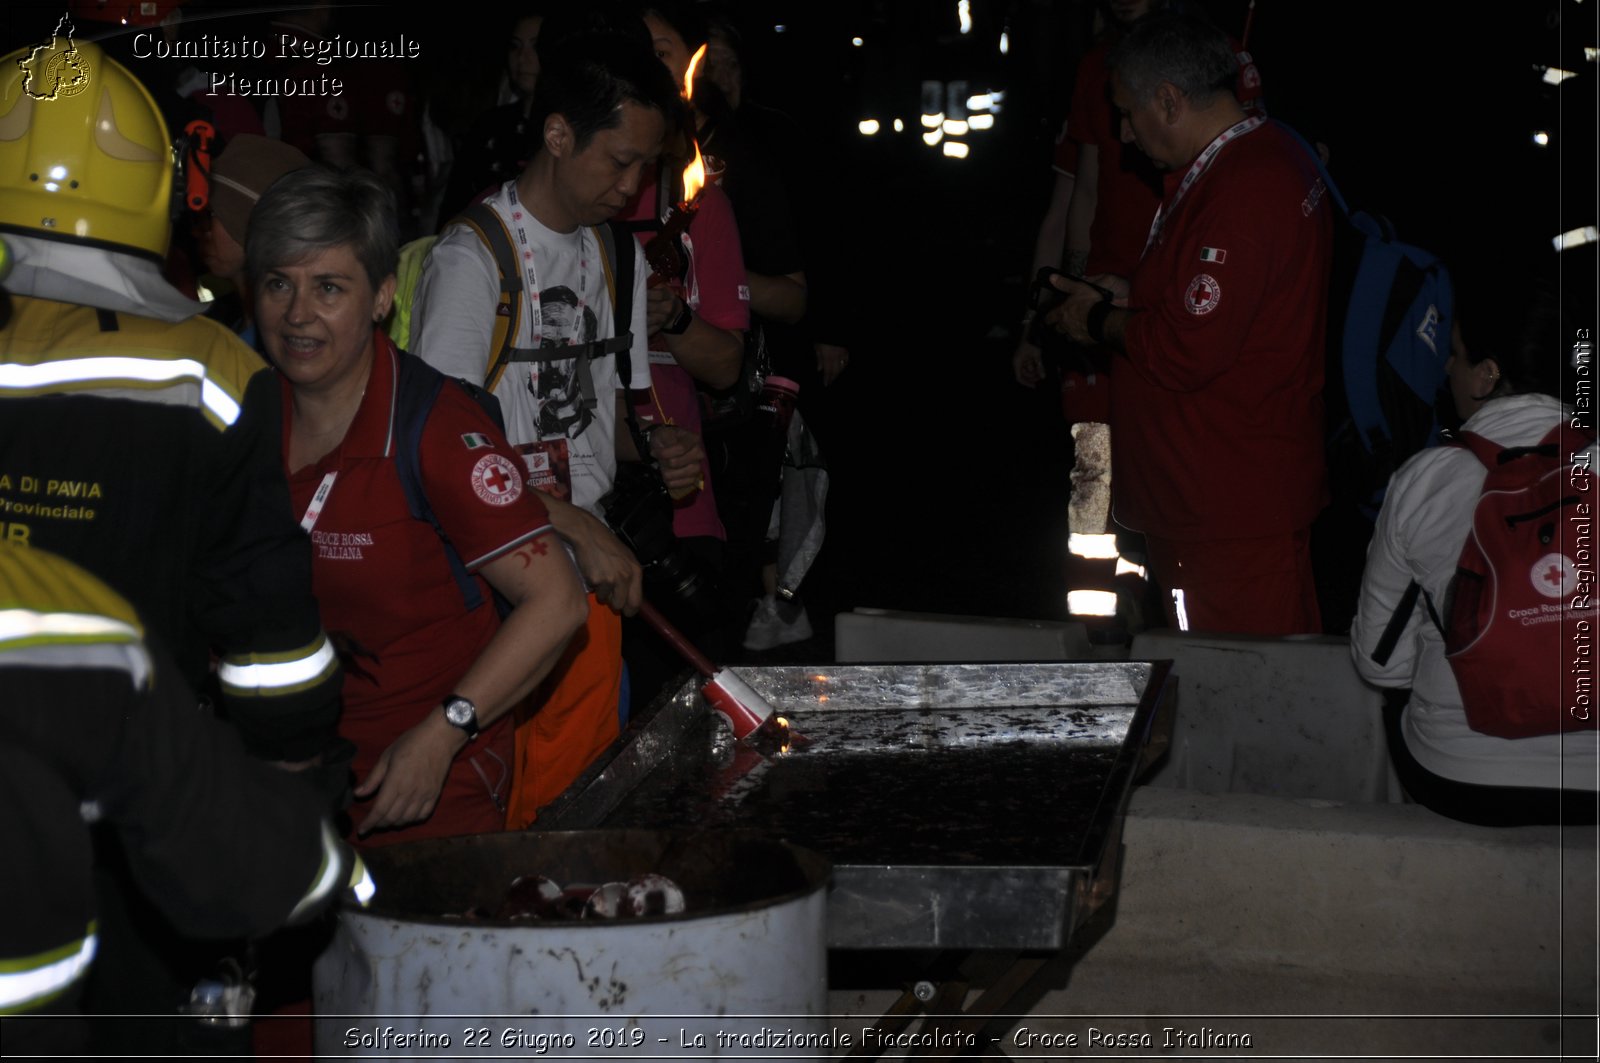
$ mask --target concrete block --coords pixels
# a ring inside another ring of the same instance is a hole
[[[1143,959],[1186,967],[1317,972],[1451,990],[1471,999],[1541,1001],[1549,1011],[1593,1008],[1596,995],[1596,849],[1594,829],[1545,827],[1494,829],[1456,823],[1415,805],[1344,804],[1240,794],[1216,795],[1141,786],[1134,793],[1125,827],[1124,861],[1114,924],[1083,962]],[[1387,1011],[1411,1010],[1397,999]]]
[[[1193,634],[1158,629],[1135,637],[1129,655],[1132,660],[1172,659],[1179,687],[1170,756],[1147,781],[1151,785],[1214,793],[1241,792],[1359,802],[1390,802],[1404,800],[1387,755],[1381,719],[1381,694],[1361,682],[1351,662],[1346,638],[1322,636],[1279,638]]]

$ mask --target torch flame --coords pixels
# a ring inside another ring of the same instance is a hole
[[[692,57],[686,72],[682,94],[685,100],[692,102],[695,76],[699,65],[707,52],[707,44],[702,44]]]
[[[706,182],[706,172],[702,156],[697,143],[694,146],[694,157],[692,161],[683,171],[684,202],[693,205]]]
[[[686,204],[693,204],[706,183],[706,172],[704,162],[697,141],[693,141],[694,155],[692,160],[683,172],[684,200]],[[702,44],[693,56],[686,71],[682,93],[685,100],[692,102],[696,71],[706,52],[707,46]]]

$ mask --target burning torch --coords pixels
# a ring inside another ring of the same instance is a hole
[[[652,271],[647,283],[652,288],[671,286],[678,290],[688,271],[680,243],[698,208],[698,198],[706,183],[706,166],[696,138],[692,134],[689,139],[694,156],[682,172],[683,200],[670,208],[661,228],[645,246],[644,253]],[[701,45],[692,58],[684,78],[683,98],[692,104],[693,88],[696,71],[706,52],[706,45]]]

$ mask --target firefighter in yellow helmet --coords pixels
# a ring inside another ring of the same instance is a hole
[[[127,865],[171,923],[195,934],[253,935],[311,918],[348,891],[363,905],[372,890],[360,858],[336,836],[309,788],[247,755],[228,727],[194,715],[192,695],[161,650],[146,641],[141,623],[128,603],[80,568],[42,550],[0,544],[0,680],[6,691],[6,711],[0,714],[0,843],[9,869],[0,879],[0,1024],[7,1054],[77,1054],[87,1048],[84,1023],[72,1019],[100,943],[88,823],[99,822],[124,840]]]
[[[10,247],[9,313],[0,328],[0,542],[52,551],[77,563],[128,599],[174,657],[183,680],[205,692],[257,757],[310,771],[305,777],[343,781],[343,767],[333,763],[341,676],[310,591],[310,546],[291,513],[279,455],[282,413],[278,387],[264,361],[165,281],[160,272],[174,209],[174,148],[156,104],[138,80],[91,42],[74,40],[65,17],[52,37],[0,59],[0,236]],[[89,1009],[117,1013],[172,1012],[216,956],[192,962],[124,877],[121,889],[102,892],[102,957],[89,987]],[[131,1023],[118,1037],[159,1029],[159,1023]],[[156,1054],[180,1051],[169,1043],[144,1046]]]

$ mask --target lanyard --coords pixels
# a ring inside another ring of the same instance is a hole
[[[308,507],[300,522],[301,528],[309,534],[319,519],[333,488],[338,473],[335,469],[325,475],[314,494]]]
[[[525,288],[530,307],[527,317],[528,329],[527,343],[518,346],[538,347],[543,345],[541,291],[537,276],[533,242],[522,219],[527,210],[518,199],[515,179],[506,188],[509,200],[509,210],[501,210],[505,220],[515,236],[521,255],[525,277]],[[589,249],[587,241],[587,227],[580,226],[578,230],[579,248],[578,295],[578,321],[583,320],[588,300],[587,283],[589,276]],[[579,343],[585,342],[580,329]],[[492,208],[499,206],[491,199],[490,204]]]
[[[1171,201],[1161,206],[1153,219],[1145,247],[1140,258],[1146,255],[1159,239],[1165,219],[1172,214],[1195,182],[1207,171],[1217,155],[1227,143],[1254,130],[1266,121],[1265,117],[1257,115],[1246,119],[1229,128],[1212,141],[1197,158],[1186,173]]]

